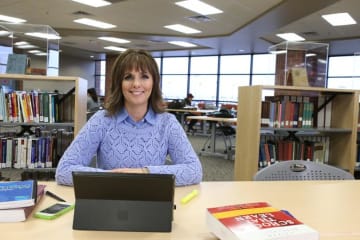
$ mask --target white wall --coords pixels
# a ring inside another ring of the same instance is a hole
[[[86,60],[82,58],[78,58],[71,56],[67,56],[60,54],[60,61],[59,65],[60,65],[59,75],[62,76],[75,76],[83,78],[87,80],[88,80],[88,88],[93,87],[94,87],[95,83],[95,63],[92,59]]]

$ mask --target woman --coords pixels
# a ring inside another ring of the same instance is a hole
[[[174,174],[176,186],[196,184],[202,180],[202,169],[201,164],[182,127],[173,115],[165,112],[159,84],[160,80],[157,64],[150,54],[143,50],[127,50],[118,57],[114,63],[112,74],[110,90],[104,109],[97,112],[91,117],[62,156],[56,171],[56,179],[59,184],[72,185],[72,171],[103,171],[125,173],[153,173]],[[96,168],[90,166],[93,155],[97,154]],[[166,158],[169,153],[172,163],[166,163]]]

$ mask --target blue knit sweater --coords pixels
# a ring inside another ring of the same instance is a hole
[[[199,183],[202,178],[202,167],[198,158],[181,125],[173,115],[168,113],[157,114],[150,108],[143,120],[135,123],[130,117],[125,109],[115,116],[110,117],[105,116],[106,110],[97,111],[93,116],[80,131],[69,147],[65,151],[57,167],[56,174],[56,180],[59,184],[68,185],[72,185],[72,171],[105,171],[117,168],[140,168],[147,167],[150,173],[174,174],[176,186],[195,184]],[[97,162],[95,167],[90,166],[92,159],[95,154],[97,154]],[[166,165],[166,158],[169,153],[171,159],[171,163]]]

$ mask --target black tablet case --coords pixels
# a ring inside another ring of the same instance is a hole
[[[73,229],[84,230],[134,231],[149,232],[171,232],[174,207],[174,197],[175,179],[173,175],[165,174],[136,174],[120,173],[98,172],[73,172],[73,179],[75,195],[76,200],[73,223]]]

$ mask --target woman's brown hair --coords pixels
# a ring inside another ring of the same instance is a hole
[[[108,111],[108,115],[112,116],[121,110],[124,106],[124,96],[122,90],[122,83],[124,79],[124,76],[127,71],[135,70],[140,71],[148,71],[151,75],[153,79],[153,88],[148,103],[156,113],[164,112],[163,102],[162,95],[160,87],[160,76],[158,67],[156,62],[148,51],[142,50],[128,49],[117,57],[114,63],[112,68],[109,94],[106,101],[105,106],[106,110]]]

